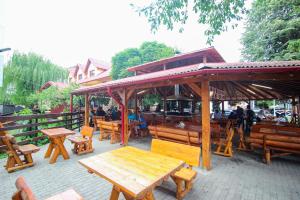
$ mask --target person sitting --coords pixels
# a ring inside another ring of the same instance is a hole
[[[96,114],[96,116],[106,116],[106,114],[102,107],[103,106],[99,106],[97,109]]]
[[[147,123],[141,112],[141,111],[138,110],[138,114],[137,118],[140,123],[138,129],[139,127],[139,129],[141,133],[141,135],[145,135],[144,134],[146,135],[147,131]]]
[[[135,113],[131,110],[129,110],[128,117],[129,121],[130,121],[133,120],[131,121],[137,120],[137,117]]]

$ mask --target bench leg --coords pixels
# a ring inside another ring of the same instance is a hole
[[[30,154],[25,154],[24,156],[28,164],[29,163],[33,163],[32,155]]]
[[[271,164],[271,156],[270,149],[266,149],[265,152],[265,159],[267,164]]]

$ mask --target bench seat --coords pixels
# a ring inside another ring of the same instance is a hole
[[[84,138],[80,135],[76,136],[72,136],[68,137],[68,140],[72,142],[73,143],[86,143],[89,139],[88,138]]]
[[[18,150],[23,154],[29,154],[37,152],[41,149],[40,148],[32,144],[26,144],[28,145],[17,146],[16,149]]]
[[[182,168],[174,174],[174,177],[179,178],[185,181],[191,181],[196,178],[197,174],[197,172],[195,170],[187,168]]]

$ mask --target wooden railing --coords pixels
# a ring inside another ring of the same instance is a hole
[[[55,128],[62,127],[73,130],[78,129],[82,126],[83,122],[84,114],[83,112],[75,112],[73,113],[47,114],[22,115],[16,116],[4,116],[0,117],[0,122],[4,124],[4,128],[0,128],[0,132],[3,131],[7,131],[15,137],[20,145],[32,143],[37,143],[39,140],[47,138],[39,132],[41,129],[50,128]],[[20,137],[26,138],[20,142]],[[0,146],[1,150],[4,146]],[[29,137],[23,137],[27,135]]]

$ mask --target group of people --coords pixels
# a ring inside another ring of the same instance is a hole
[[[247,105],[247,109],[245,110],[241,107],[239,106],[238,105],[236,110],[234,110],[229,114],[228,119],[234,119],[237,121],[237,125],[239,128],[242,124],[243,127],[245,127],[245,134],[249,134],[250,132],[251,127],[253,124],[255,117],[255,113],[252,109],[251,111],[250,105]],[[219,120],[224,116],[224,113],[219,112],[219,110],[216,110],[214,114],[214,119]]]
[[[104,111],[102,106],[97,106],[99,107],[95,110],[92,108],[91,107],[90,114],[90,126],[93,126],[93,117],[96,116],[100,116],[105,117],[106,120],[111,120],[115,121],[116,120],[120,120],[121,118],[121,112],[117,107],[113,107],[107,110],[107,112]]]
[[[113,107],[107,110],[107,112],[104,111],[102,106],[99,106],[96,110],[96,111],[92,108],[90,111],[90,126],[93,126],[93,117],[96,116],[101,116],[105,117],[106,120],[110,120],[114,121],[117,120],[121,120],[121,112],[117,107]],[[128,118],[129,122],[139,122],[137,126],[135,126],[135,132],[138,133],[147,129],[147,124],[145,119],[144,118],[140,109],[137,109],[136,113],[130,110],[129,111]]]

